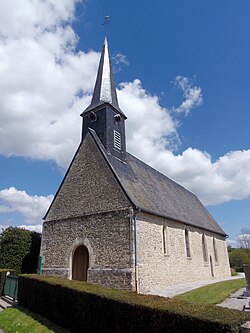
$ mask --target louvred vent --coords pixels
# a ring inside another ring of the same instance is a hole
[[[114,147],[120,150],[121,150],[121,137],[120,133],[114,130]]]

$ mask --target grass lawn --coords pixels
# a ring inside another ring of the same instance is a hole
[[[5,333],[53,333],[51,332],[60,333],[68,333],[70,332],[52,323],[39,315],[32,312],[20,306],[16,306],[18,307],[9,308],[5,310],[0,313],[0,328],[4,330]]]
[[[238,279],[226,281],[221,282],[212,284],[202,287],[196,289],[179,295],[174,298],[178,299],[183,300],[194,303],[203,304],[216,304],[220,303],[227,298],[233,293],[242,288],[246,286],[246,281],[243,277],[243,279]]]

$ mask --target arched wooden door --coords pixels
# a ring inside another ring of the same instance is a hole
[[[87,281],[87,273],[89,265],[89,256],[88,249],[83,245],[79,245],[75,250],[73,255],[72,266],[72,279],[75,280],[83,281]]]

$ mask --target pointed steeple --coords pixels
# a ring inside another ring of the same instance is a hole
[[[105,103],[109,104],[121,114],[126,117],[124,113],[121,110],[119,106],[117,96],[113,72],[109,54],[108,42],[106,36],[105,37],[102,52],[99,65],[96,81],[92,98],[91,103],[83,112],[82,115],[90,111],[94,110]]]
[[[119,107],[116,91],[112,67],[109,54],[107,38],[105,37],[104,43],[99,65],[96,81],[92,98],[91,103],[83,112],[81,115],[83,119],[82,132],[82,141],[90,129],[94,130],[104,147],[108,153],[123,161],[126,161],[126,149],[125,126],[126,117]]]

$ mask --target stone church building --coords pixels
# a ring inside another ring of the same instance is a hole
[[[194,194],[130,154],[126,150],[125,126],[126,116],[120,108],[118,103],[106,37],[105,38],[91,104],[83,111],[82,140],[49,209],[46,214],[43,226],[41,251],[42,261],[42,273],[48,275],[58,275],[69,278],[118,288],[133,289],[139,292],[145,292],[152,289],[158,289],[186,282],[230,276],[230,270],[224,232]]]

